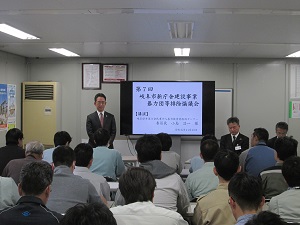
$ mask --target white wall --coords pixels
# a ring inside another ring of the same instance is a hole
[[[20,129],[21,129],[21,82],[27,80],[27,66],[26,59],[23,57],[18,56],[0,51],[0,83],[5,84],[13,84],[17,85],[16,92],[16,127]],[[5,138],[6,131],[0,131],[0,147],[6,145]]]
[[[212,80],[216,81],[216,88],[232,88],[234,91],[234,115],[239,117],[241,121],[241,132],[249,136],[255,127],[264,127],[269,130],[270,136],[274,136],[274,127],[277,121],[285,121],[289,122],[288,115],[288,87],[286,84],[288,77],[286,72],[290,62],[281,60],[239,59],[207,59],[193,58],[189,59],[165,58],[110,58],[78,59],[30,59],[28,79],[31,81],[48,80],[59,81],[62,85],[62,129],[68,131],[73,138],[72,148],[77,145],[82,139],[87,138],[85,127],[86,116],[95,110],[93,103],[93,97],[98,92],[104,92],[107,96],[107,105],[106,110],[114,114],[116,118],[118,132],[119,130],[119,118],[120,114],[119,107],[119,84],[102,84],[102,90],[81,90],[81,83],[82,76],[81,67],[81,63],[129,63],[129,80]],[[181,138],[181,150],[183,159],[187,159],[191,156],[195,155],[199,153],[199,142],[200,138]],[[130,154],[126,141],[118,141],[118,148],[125,154]],[[300,131],[300,126],[296,127],[290,124],[292,133],[297,139],[297,135]],[[125,140],[124,136],[117,135],[116,140]]]

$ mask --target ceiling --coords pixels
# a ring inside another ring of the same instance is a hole
[[[174,57],[173,47],[186,47],[191,48],[190,57],[238,57],[271,58],[282,58],[291,53],[300,50],[300,0],[294,0],[145,0],[20,0],[0,0],[0,23],[5,23],[40,38],[40,40],[22,40],[0,33],[0,51],[8,52],[27,57],[38,57],[43,58],[64,57],[48,50],[48,48],[63,47],[78,54],[82,57]],[[171,39],[168,22],[194,22],[192,39]]]

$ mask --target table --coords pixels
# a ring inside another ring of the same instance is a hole
[[[119,186],[119,182],[108,182],[108,183],[110,187],[110,191],[112,192],[116,192],[118,190]]]
[[[124,164],[130,164],[132,166],[138,166],[138,162],[137,157],[136,155],[131,155],[129,156],[122,156],[122,161],[123,159]]]

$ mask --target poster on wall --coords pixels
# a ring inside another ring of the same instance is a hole
[[[300,118],[300,101],[290,101],[289,108],[289,118]]]
[[[16,85],[8,84],[0,84],[0,131],[5,130],[5,131],[12,128],[16,127]]]

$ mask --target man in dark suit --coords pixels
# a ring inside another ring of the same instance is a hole
[[[115,138],[116,134],[116,124],[115,120],[114,115],[105,111],[104,111],[106,104],[106,97],[103,93],[99,93],[95,95],[94,100],[94,104],[96,107],[97,111],[94,112],[87,116],[86,125],[86,130],[89,137],[89,144],[96,148],[93,136],[95,131],[100,128],[105,128],[103,129],[109,130],[108,131],[110,135],[109,145],[108,147],[112,149],[113,147],[113,142]]]
[[[23,142],[23,135],[22,131],[17,128],[13,128],[9,130],[8,130],[5,137],[6,139],[6,146],[0,148],[0,175],[2,174],[3,170],[9,161],[14,159],[25,158],[25,152],[23,148],[22,150]]]
[[[285,122],[279,122],[276,125],[275,129],[276,135],[276,136],[268,140],[267,145],[269,147],[274,149],[275,144],[275,140],[276,142],[277,138],[284,137],[287,135],[288,129],[288,124]]]
[[[232,117],[227,120],[227,122],[228,128],[230,133],[221,137],[220,146],[221,149],[226,149],[231,150],[237,153],[238,155],[245,150],[249,148],[249,138],[238,131],[240,130],[239,119],[236,117]]]

